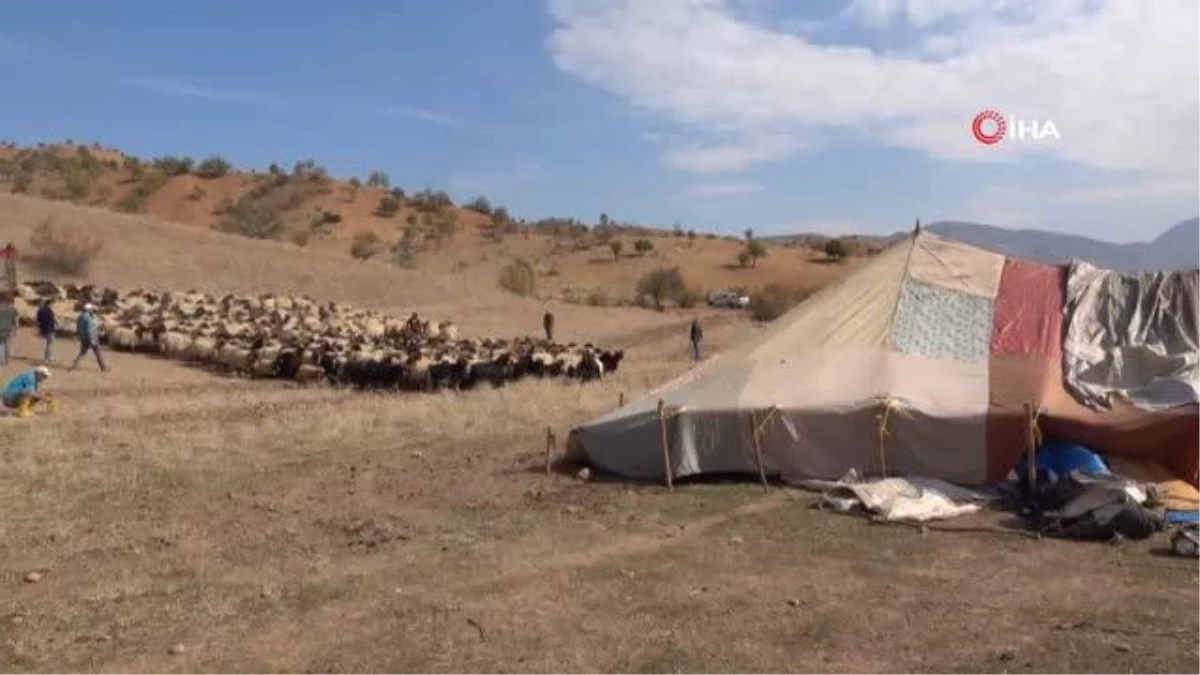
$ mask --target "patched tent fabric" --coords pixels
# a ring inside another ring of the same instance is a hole
[[[1040,423],[1047,436],[1080,442],[1112,455],[1151,459],[1195,486],[1200,439],[1195,398],[1173,403],[1159,394],[1150,410],[1122,399],[1119,385],[1105,390],[1108,407],[1097,409],[1075,399],[1064,385],[1064,335],[1072,318],[1082,326],[1101,323],[1104,342],[1134,351],[1147,335],[1156,342],[1150,349],[1181,368],[1167,369],[1174,379],[1196,384],[1196,311],[1153,315],[1142,334],[1125,334],[1117,323],[1104,324],[1102,309],[1067,310],[1068,269],[1013,260],[922,231],[889,248],[844,280],[824,289],[768,326],[758,337],[701,364],[679,378],[571,432],[567,457],[633,479],[659,480],[665,476],[662,441],[665,426],[667,455],[673,477],[710,473],[752,473],[758,470],[752,426],[756,424],[764,472],[790,480],[815,479],[836,480],[852,467],[865,474],[919,476],[978,486],[1003,479],[1024,451],[1028,428],[1025,406],[1041,410]],[[1102,308],[1105,294],[1128,294],[1106,302],[1122,307],[1142,301],[1150,285],[1107,282],[1088,286],[1087,299],[1072,306]],[[1177,308],[1196,287],[1194,272],[1156,287],[1171,286],[1166,303]],[[660,421],[659,400],[669,413]],[[1172,320],[1191,324],[1173,328]]]

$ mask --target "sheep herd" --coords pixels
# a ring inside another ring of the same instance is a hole
[[[359,389],[429,391],[444,389],[470,389],[485,383],[496,387],[524,377],[563,377],[587,382],[615,372],[624,356],[623,350],[601,350],[590,344],[559,344],[526,336],[513,339],[462,339],[453,323],[422,320],[415,312],[407,320],[335,302],[319,302],[307,297],[276,295],[215,297],[195,291],[180,292],[137,289],[126,292],[90,285],[58,284],[42,280],[19,283],[14,301],[22,325],[36,325],[37,306],[42,299],[52,299],[61,337],[74,337],[77,315],[87,303],[94,304],[101,344],[113,350],[155,354],[174,360],[208,366],[228,374],[256,378],[275,378]]]

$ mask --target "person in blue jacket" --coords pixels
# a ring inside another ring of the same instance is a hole
[[[44,366],[39,366],[30,370],[22,372],[8,382],[0,393],[0,401],[6,407],[12,409],[27,409],[42,399],[39,390],[41,383],[50,376],[50,370]]]
[[[49,363],[53,361],[53,347],[56,328],[57,330],[57,318],[52,307],[52,299],[46,298],[42,302],[37,312],[36,318],[37,322],[39,335],[43,340],[45,344],[44,349],[44,362]]]
[[[76,327],[81,350],[68,370],[74,371],[80,362],[87,354],[89,350],[93,352],[101,371],[107,372],[107,367],[104,361],[99,345],[99,336],[98,327],[95,315],[95,306],[87,302],[78,317]]]

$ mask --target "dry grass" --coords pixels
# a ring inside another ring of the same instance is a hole
[[[559,313],[559,325],[630,349],[619,373],[600,385],[536,382],[461,395],[381,396],[237,381],[153,358],[111,353],[109,374],[98,373],[93,362],[49,381],[63,405],[56,417],[0,418],[0,670],[11,671],[878,671],[1191,671],[1197,668],[1196,563],[1152,554],[1146,546],[1111,547],[1028,540],[1012,535],[881,527],[810,510],[806,494],[777,490],[765,497],[754,484],[658,486],[576,480],[542,473],[544,430],[551,426],[562,444],[569,428],[688,369],[687,314],[577,307]],[[90,275],[124,285],[263,287],[384,305],[421,301],[474,328],[513,332],[538,324],[540,304],[497,292],[493,275],[470,301],[441,277],[362,263],[346,266],[329,256],[266,242],[231,242],[219,234],[72,209],[111,241]],[[706,319],[706,345],[713,354],[760,330],[742,318]],[[0,204],[0,238],[57,208],[9,197]],[[40,353],[27,329],[17,337],[18,357]],[[5,379],[30,363],[21,361],[0,373]],[[72,344],[59,344],[59,359],[71,357]],[[42,572],[38,583],[21,581],[30,570]]]

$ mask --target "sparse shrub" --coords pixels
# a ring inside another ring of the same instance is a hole
[[[387,173],[379,170],[371,172],[368,177],[367,182],[368,187],[383,190],[388,190],[390,186],[390,179]]]
[[[277,209],[251,199],[243,198],[237,201],[213,228],[220,231],[256,239],[278,239],[284,233],[284,222],[281,214]]]
[[[487,198],[482,196],[480,196],[464,205],[464,208],[485,215],[491,215],[492,211],[492,206]]]
[[[849,252],[848,248],[844,241],[839,238],[827,240],[823,247],[823,251],[827,258],[838,263],[845,258]]]
[[[158,158],[153,161],[153,166],[168,177],[181,175],[185,175],[191,172],[194,162],[190,157],[177,157],[168,155]]]
[[[393,263],[400,267],[407,269],[414,269],[417,264],[417,255],[419,251],[418,234],[416,226],[410,224],[404,230],[398,241],[392,246],[391,251]]]
[[[749,266],[751,261],[751,256],[748,250],[744,249],[738,252],[737,256],[737,260],[739,267],[745,268]]]
[[[657,309],[662,310],[664,301],[677,300],[686,290],[686,284],[679,269],[675,268],[661,268],[648,273],[639,279],[636,285],[636,293],[639,298],[650,298]]]
[[[451,212],[443,212],[434,218],[432,223],[438,247],[440,247],[443,242],[452,238],[456,233],[458,229],[458,222],[456,216]]]
[[[504,267],[500,272],[499,281],[500,287],[520,296],[529,296],[533,294],[536,288],[536,274],[534,269],[529,263],[522,259],[517,259]]]
[[[195,174],[201,178],[214,179],[222,177],[228,174],[232,167],[230,163],[222,157],[214,155],[203,160],[198,166]]]
[[[691,288],[685,288],[680,294],[677,300],[679,307],[686,309],[692,308],[700,302],[704,298],[698,290]]]
[[[362,187],[362,181],[356,177],[351,177],[348,181],[349,187],[356,191]]]
[[[609,242],[609,246],[614,256],[614,259],[619,261],[623,248],[623,244],[622,240],[618,239],[614,239]]]
[[[673,225],[673,236],[676,238],[683,238],[685,235],[685,231],[683,227],[678,224]]]
[[[715,240],[718,238],[716,233],[714,233],[710,232],[705,235],[705,238],[709,240]]]
[[[103,249],[103,240],[92,236],[83,228],[76,226],[65,227],[54,222],[52,218],[48,217],[34,229],[30,239],[30,254],[27,258],[32,265],[53,272],[66,275],[79,275],[84,273]]]
[[[609,306],[610,301],[607,295],[603,290],[595,289],[588,294],[585,301],[588,306],[599,307]]]
[[[653,243],[649,239],[643,238],[639,238],[634,243],[634,250],[640,257],[645,255],[654,249]]]
[[[362,260],[367,260],[378,254],[382,246],[382,242],[380,238],[376,233],[367,231],[356,234],[351,245],[351,254],[354,258]]]
[[[94,179],[93,175],[84,170],[74,166],[69,166],[63,173],[64,186],[68,197],[74,202],[78,202],[85,198],[94,183]],[[81,145],[80,150],[87,150]]]
[[[402,202],[405,198],[405,191],[401,188],[397,187],[393,187],[388,193],[397,200]]]
[[[292,242],[299,246],[303,247],[308,245],[311,238],[311,234],[309,230],[301,229],[294,232],[293,233],[290,238]]]
[[[447,193],[440,191],[433,191],[428,188],[412,196],[411,200],[414,206],[419,210],[425,212],[431,212],[446,209],[454,206],[453,202]]]
[[[749,240],[746,245],[745,252],[748,255],[751,267],[756,266],[758,258],[759,259],[768,255],[767,250],[763,244],[758,240]]]
[[[811,293],[806,289],[785,286],[778,284],[769,284],[751,295],[751,300],[749,309],[751,317],[758,321],[771,321],[777,318],[805,299]]]
[[[27,171],[20,171],[14,175],[11,189],[13,193],[27,193],[32,183],[32,174]]]
[[[400,209],[401,205],[400,200],[389,194],[382,197],[375,211],[375,215],[385,218],[390,218],[396,215]]]
[[[697,236],[697,232],[693,229],[689,229],[686,233],[686,238],[688,239],[689,243],[693,243]]]

